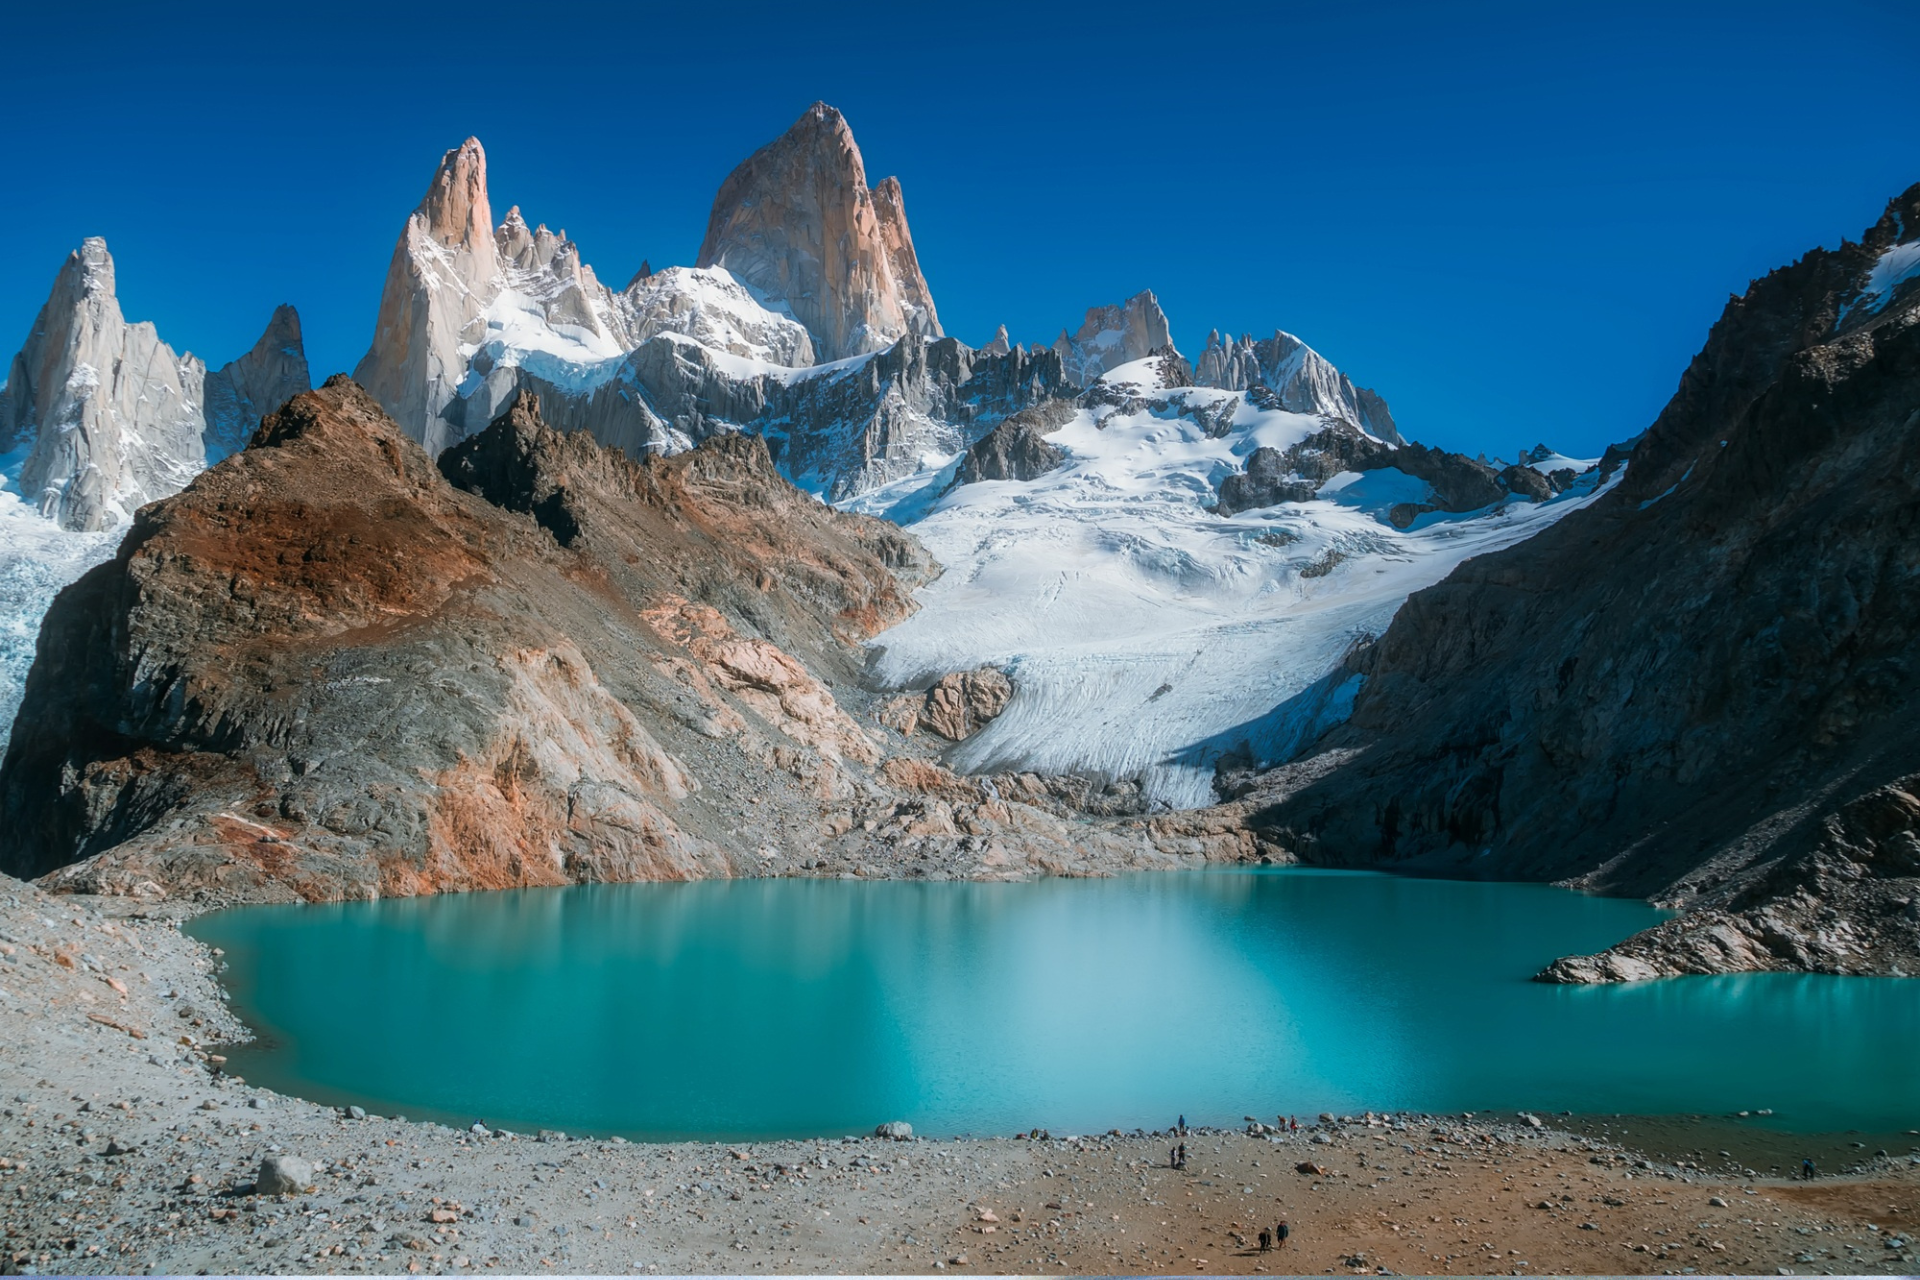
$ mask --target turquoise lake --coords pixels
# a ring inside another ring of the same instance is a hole
[[[637,1138],[839,1136],[899,1118],[932,1135],[1151,1128],[1333,1110],[1518,1110],[1668,1114],[1775,1109],[1774,1125],[1801,1130],[1920,1128],[1920,981],[1756,975],[1577,989],[1532,983],[1529,977],[1557,955],[1598,949],[1662,918],[1644,903],[1589,897],[1541,886],[1407,879],[1371,874],[1282,869],[1185,872],[1006,884],[770,880],[577,887],[322,906],[242,908],[197,919],[189,931],[226,952],[228,992],[261,1041],[232,1051],[230,1070],[283,1092],[386,1114]]]

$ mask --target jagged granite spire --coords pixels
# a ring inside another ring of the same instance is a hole
[[[26,341],[12,360],[5,389],[0,389],[0,449],[32,444],[20,478],[21,494],[46,515],[70,530],[103,530],[124,522],[140,505],[176,492],[209,463],[231,450],[252,424],[240,425],[308,387],[297,317],[289,306],[279,309],[254,351],[209,377],[203,362],[166,345],[150,322],[128,324],[117,301],[114,263],[103,238],[88,238],[64,263]]]
[[[465,333],[484,311],[500,268],[488,192],[485,151],[477,138],[445,153],[418,208],[408,217],[392,258],[383,290],[373,342],[353,375],[402,427],[436,454],[451,434],[441,416],[466,373],[466,360],[459,349]]]
[[[725,180],[715,200],[698,261],[700,267],[724,267],[774,306],[786,309],[808,329],[821,360],[833,360],[885,348],[909,333],[930,337],[943,336],[932,297],[917,262],[897,180],[888,178],[869,191],[862,155],[842,114],[823,103],[815,103],[779,138],[756,151]]]

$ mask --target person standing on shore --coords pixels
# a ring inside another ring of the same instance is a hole
[[[1263,1228],[1259,1231],[1258,1239],[1260,1252],[1269,1252],[1272,1246],[1273,1234],[1269,1229]]]
[[[1177,1133],[1181,1136],[1185,1136],[1187,1130],[1187,1126],[1184,1114],[1178,1116],[1177,1127]]]
[[[1811,1180],[1815,1178],[1816,1174],[1816,1169],[1814,1163],[1810,1157],[1803,1158],[1802,1167],[1802,1177],[1806,1180]]]
[[[1276,1226],[1275,1235],[1279,1247],[1284,1247],[1290,1235],[1290,1227],[1286,1220],[1282,1219]]]

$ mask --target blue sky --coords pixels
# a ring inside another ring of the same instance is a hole
[[[875,179],[898,174],[922,263],[949,333],[979,344],[1003,321],[1018,340],[1048,340],[1091,306],[1153,287],[1191,355],[1210,329],[1295,332],[1388,400],[1408,434],[1445,447],[1504,454],[1539,439],[1588,454],[1647,425],[1731,293],[1812,246],[1858,235],[1920,171],[1912,108],[1920,5],[1887,3],[1697,5],[1054,5],[601,5],[51,6],[11,15],[0,114],[7,124],[0,351],[19,346],[63,258],[86,234],[106,235],[118,263],[123,308],[217,365],[249,346],[279,301],[300,307],[316,375],[351,368],[367,344],[392,243],[443,150],[476,133],[488,147],[496,214],[511,204],[573,236],[604,279],[620,285],[645,257],[657,267],[693,261],[714,192],[731,167],[820,98],[847,113]]]

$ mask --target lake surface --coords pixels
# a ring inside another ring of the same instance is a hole
[[[1556,955],[1598,949],[1662,918],[1644,903],[1588,897],[1540,886],[1403,879],[1373,874],[1284,869],[1187,872],[1006,884],[760,880],[548,889],[337,905],[245,908],[199,918],[189,932],[226,950],[233,1004],[262,1040],[229,1053],[232,1071],[284,1092],[386,1114],[640,1138],[841,1136],[901,1118],[928,1135],[1166,1127],[1182,1112],[1194,1124],[1360,1110],[1535,1110],[1653,1114],[1775,1109],[1774,1124],[1801,1130],[1920,1127],[1920,980],[1751,975],[1584,989],[1533,984],[1528,978]]]

